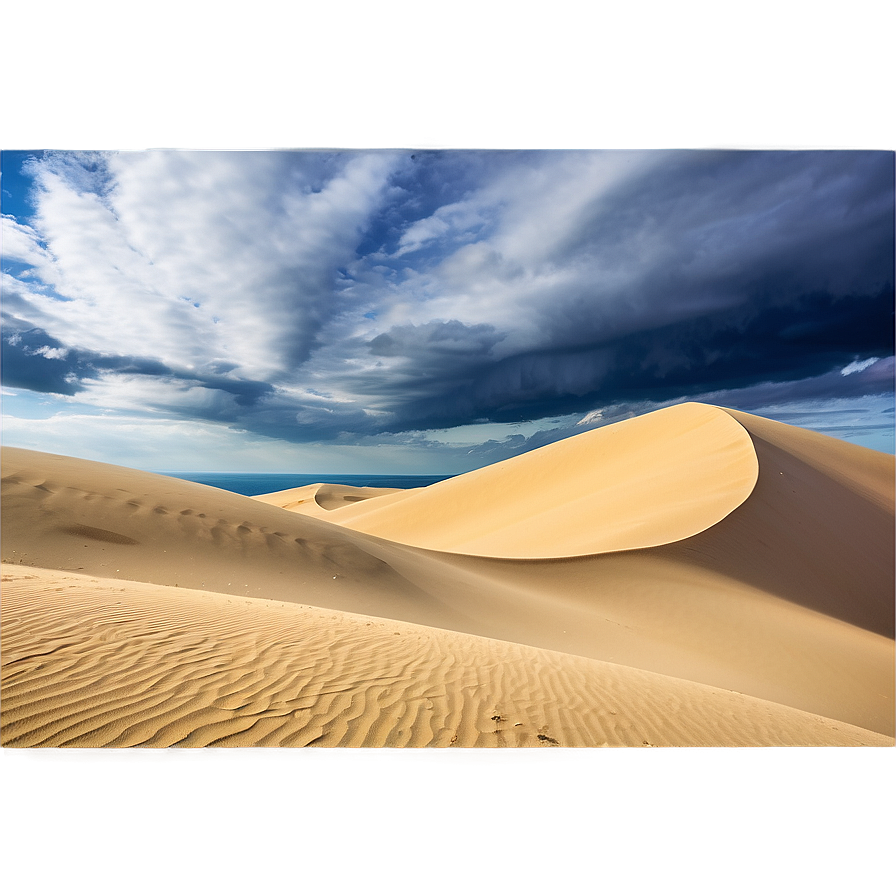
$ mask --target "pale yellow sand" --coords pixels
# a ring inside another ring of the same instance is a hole
[[[709,406],[689,403],[582,434],[504,462],[420,489],[405,497],[380,498],[337,509],[330,518],[346,526],[407,544],[468,554],[520,558],[560,557],[646,547],[686,538],[720,521],[749,496],[759,474],[756,455],[746,430],[729,415]]]
[[[734,746],[889,745],[893,739],[850,725],[741,695],[620,666],[519,645],[404,623],[289,604],[38,570],[26,571],[5,564],[2,697],[4,746],[459,746]]]
[[[768,700],[893,737],[893,457],[747,415],[687,404],[644,418],[639,431],[650,434],[650,451],[612,434],[613,426],[578,438],[580,445],[601,443],[600,463],[615,472],[602,506],[625,510],[631,543],[670,540],[641,549],[568,556],[570,542],[542,509],[561,505],[588,537],[606,545],[613,515],[595,518],[585,495],[602,491],[604,479],[594,472],[592,452],[562,443],[498,466],[498,477],[531,512],[529,532],[567,556],[532,559],[464,555],[395,543],[334,522],[380,503],[383,514],[454,482],[457,495],[469,490],[463,480],[475,476],[477,494],[499,501],[508,488],[493,488],[488,469],[407,494],[362,497],[350,489],[310,487],[284,505],[310,498],[318,518],[278,507],[283,495],[257,500],[136,471],[17,449],[3,449],[3,559],[12,563],[257,598],[270,598],[415,623],[606,661]],[[475,539],[507,545],[507,515],[489,516],[491,530],[463,503],[429,497],[430,511],[451,524],[442,528],[454,540],[468,524]],[[633,480],[631,493],[650,505],[639,515],[625,506],[624,476]],[[662,454],[658,487],[651,492],[644,464]],[[569,484],[577,479],[583,486],[570,501]],[[684,469],[677,487],[673,460]],[[709,483],[705,504],[700,498],[703,479]],[[550,484],[556,472],[559,484],[552,499]]]

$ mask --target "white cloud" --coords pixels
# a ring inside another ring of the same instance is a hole
[[[593,410],[576,422],[575,426],[583,426],[599,422],[603,417],[603,410]]]
[[[58,360],[66,358],[69,353],[69,350],[65,348],[55,348],[45,345],[43,345],[28,354],[39,355],[52,360]]]
[[[447,238],[454,242],[468,238],[486,224],[489,210],[486,204],[475,200],[466,200],[441,206],[430,217],[413,222],[402,234],[395,257],[399,257],[422,248],[434,239]]]
[[[36,167],[39,188],[36,227],[51,251],[38,253],[33,232],[13,227],[14,239],[47,286],[70,301],[61,310],[56,299],[33,292],[29,298],[42,314],[41,326],[68,344],[96,352],[152,357],[175,367],[236,363],[236,372],[250,378],[278,378],[305,360],[319,328],[340,309],[332,297],[332,269],[351,260],[360,232],[387,183],[393,159],[388,153],[353,156],[316,173],[298,154],[246,153],[185,153],[157,152],[113,154],[103,160],[107,173],[102,192],[85,189],[85,173],[71,159],[61,166],[50,160]]]
[[[604,197],[650,167],[661,163],[663,154],[615,153],[560,153],[541,156],[534,164],[524,155],[507,159],[506,165],[462,201],[443,206],[427,218],[413,223],[403,233],[394,260],[418,248],[438,250],[439,263],[430,268],[407,269],[403,283],[390,291],[390,302],[377,322],[381,328],[408,322],[420,325],[436,320],[458,319],[469,325],[491,323],[508,335],[496,354],[505,356],[538,346],[543,340],[545,322],[562,311],[565,301],[587,296],[598,316],[600,296],[615,294],[640,276],[639,270],[623,263],[616,253],[594,255],[594,247],[577,248],[586,219],[598,213]],[[602,312],[607,318],[625,311],[608,305]]]
[[[238,411],[235,396],[199,384],[174,377],[124,374],[110,372],[99,378],[90,378],[80,381],[85,390],[78,394],[78,402],[102,408],[125,411],[137,408],[181,413],[191,416],[212,416],[216,417],[235,416]]]
[[[846,376],[863,371],[880,360],[877,356],[860,361],[858,360],[852,362],[841,369],[841,375]]]
[[[13,216],[3,214],[0,234],[0,252],[5,260],[12,260],[31,265],[41,265],[46,263],[49,259],[47,251],[40,245],[40,241],[36,232],[26,224],[18,222]]]

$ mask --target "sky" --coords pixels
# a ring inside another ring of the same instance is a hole
[[[492,463],[569,436],[682,401],[701,401],[756,413],[892,453],[894,435],[894,155],[880,151],[575,150],[409,150],[329,151],[11,151],[0,154],[2,225],[2,387],[3,443],[148,469],[346,473],[458,473]]]
[[[746,410],[893,453],[894,447],[894,343],[893,6],[888,3],[517,3],[277,3],[6,0],[2,7],[0,354],[4,443],[154,470],[457,473],[677,402],[693,400]]]

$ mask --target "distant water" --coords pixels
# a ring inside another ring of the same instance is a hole
[[[415,488],[427,486],[452,477],[448,475],[348,475],[277,473],[227,473],[179,471],[163,473],[165,475],[211,486],[247,496],[261,495],[317,483],[331,483],[357,487],[392,488]]]

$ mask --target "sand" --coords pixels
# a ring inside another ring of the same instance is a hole
[[[570,438],[554,445],[402,496],[359,502],[331,514],[332,520],[348,527],[412,545],[473,555],[527,559],[585,555],[653,546],[683,539],[718,523],[749,497],[758,477],[758,462],[748,432],[731,416],[704,405],[689,403]]]
[[[321,518],[329,518],[330,511],[341,509],[372,498],[390,495],[402,496],[417,489],[405,490],[390,488],[353,487],[327,483],[318,483],[310,485],[286,490],[266,495],[255,496],[256,500],[282,508]]]
[[[9,746],[318,745],[367,746],[718,746],[894,744],[894,457],[750,415],[704,405],[685,404],[593,431],[427,488],[404,491],[315,485],[255,498],[125,468],[13,448],[2,449],[2,743]]]

